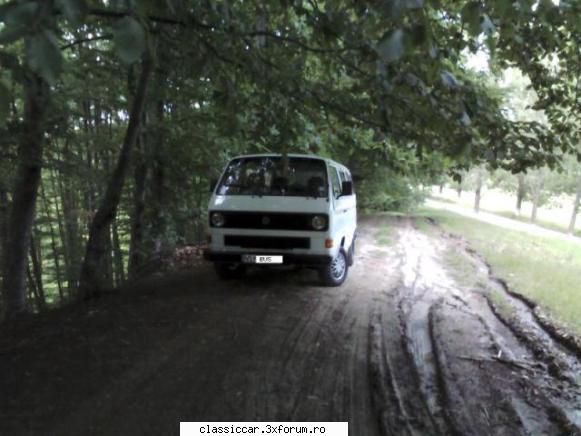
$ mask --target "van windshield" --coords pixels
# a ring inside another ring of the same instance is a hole
[[[327,197],[328,189],[327,174],[325,161],[321,159],[290,157],[286,159],[282,157],[243,157],[230,162],[222,178],[217,191],[217,195],[301,196],[321,198],[319,197]]]

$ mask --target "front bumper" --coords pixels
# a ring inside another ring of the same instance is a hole
[[[332,260],[332,255],[321,255],[299,254],[279,252],[257,253],[252,253],[247,251],[243,252],[216,252],[209,250],[204,251],[204,258],[209,261],[215,262],[234,263],[240,263],[242,254],[266,254],[270,256],[283,256],[283,265],[305,265],[324,266],[330,264]]]

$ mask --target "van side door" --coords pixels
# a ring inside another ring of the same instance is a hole
[[[339,171],[341,182],[350,182],[352,187],[352,191],[350,195],[342,195],[341,200],[346,210],[344,213],[346,222],[346,232],[347,238],[346,247],[350,246],[356,231],[356,223],[357,219],[356,206],[356,198],[352,178],[350,172],[344,168],[340,168]]]
[[[331,164],[329,168],[330,173],[333,199],[335,227],[335,233],[332,237],[340,242],[342,238],[345,238],[344,247],[347,252],[351,244],[355,230],[354,226],[355,204],[355,195],[342,195],[342,182],[346,180],[346,176],[343,170]]]

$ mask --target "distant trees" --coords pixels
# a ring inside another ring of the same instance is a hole
[[[482,191],[488,179],[490,187],[512,194],[516,200],[516,214],[521,215],[524,200],[530,200],[530,215],[529,220],[533,223],[537,222],[539,207],[549,203],[551,199],[558,198],[564,194],[571,196],[571,213],[567,229],[568,233],[574,233],[580,205],[581,165],[574,156],[564,156],[561,168],[553,170],[543,167],[515,175],[503,170],[488,172],[484,167],[477,167],[463,174],[463,185],[466,189],[474,192],[474,211],[479,212],[482,198]],[[449,178],[450,187],[455,188],[458,183]]]
[[[536,170],[531,171],[526,177],[527,185],[529,189],[531,197],[532,207],[530,222],[535,223],[537,219],[537,212],[538,208],[543,200],[543,196],[547,177],[547,168],[541,168]]]

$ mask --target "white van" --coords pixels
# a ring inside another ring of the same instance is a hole
[[[240,277],[248,265],[304,265],[318,269],[325,284],[332,286],[340,286],[347,276],[348,268],[353,262],[356,233],[356,201],[351,174],[345,166],[326,158],[309,155],[289,154],[285,156],[278,154],[256,154],[236,157],[229,162],[218,181],[213,183],[209,209],[210,244],[204,258],[213,262],[218,275],[223,278]]]

